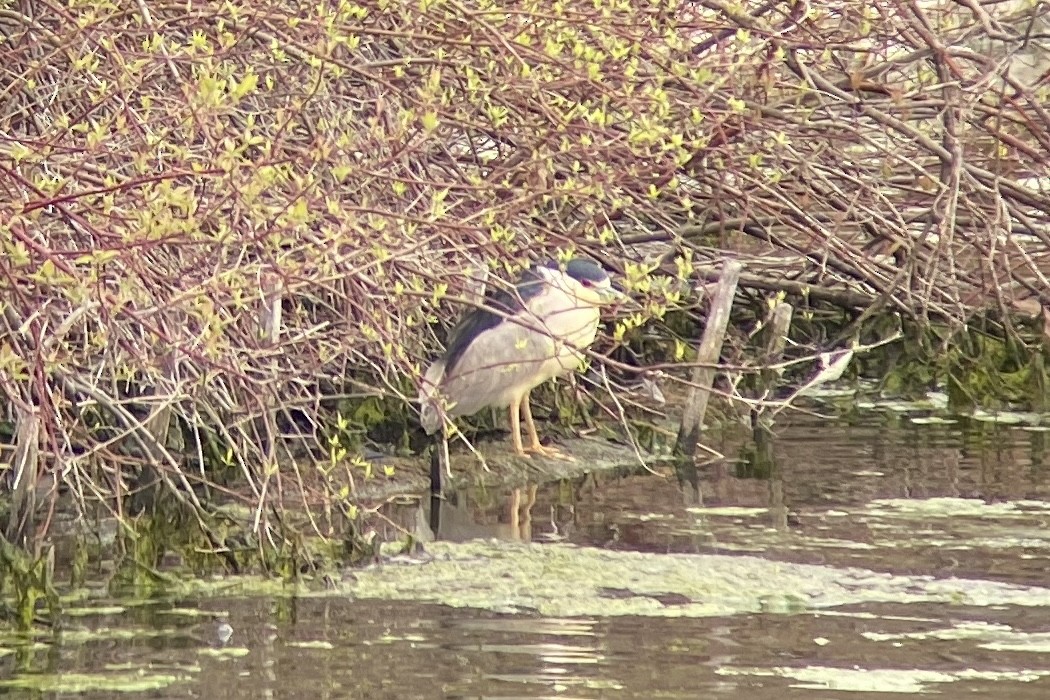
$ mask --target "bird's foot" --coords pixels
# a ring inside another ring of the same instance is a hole
[[[573,456],[555,447],[547,446],[538,443],[525,448],[526,452],[549,458],[567,461],[576,461]]]

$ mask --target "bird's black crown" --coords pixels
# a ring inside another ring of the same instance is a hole
[[[598,264],[588,259],[582,258],[573,258],[563,265],[565,273],[574,279],[582,283],[585,281],[593,283],[598,283],[603,282],[609,279],[608,273]],[[560,266],[555,262],[547,263],[547,267],[556,269]]]

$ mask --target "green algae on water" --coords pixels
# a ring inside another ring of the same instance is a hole
[[[355,572],[355,580],[347,585],[345,591],[362,598],[431,601],[455,607],[470,607],[505,612],[531,612],[557,617],[634,615],[668,617],[707,617],[762,612],[792,613],[846,605],[875,602],[907,603],[926,602],[976,606],[1009,605],[1050,607],[1050,589],[1012,585],[972,579],[937,579],[926,576],[899,576],[862,569],[785,563],[748,556],[661,554],[610,551],[569,545],[478,541],[462,544],[438,542],[429,544],[430,561],[378,566]]]
[[[61,673],[22,675],[13,678],[0,680],[0,689],[8,688],[29,690],[44,693],[86,693],[90,692],[137,693],[163,689],[176,683],[192,680],[191,676],[160,673],[149,673],[143,670],[138,672],[104,673]]]

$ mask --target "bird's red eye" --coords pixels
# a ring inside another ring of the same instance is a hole
[[[580,281],[581,285],[587,288],[591,288],[594,284],[591,280],[587,279],[583,279],[581,280]]]

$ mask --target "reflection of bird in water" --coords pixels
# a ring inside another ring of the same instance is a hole
[[[530,391],[545,381],[574,371],[583,364],[584,351],[598,335],[599,307],[624,296],[612,287],[608,273],[593,261],[575,258],[560,267],[554,263],[529,269],[512,289],[490,294],[483,307],[469,311],[452,332],[446,352],[427,369],[420,392],[421,422],[428,435],[438,431],[447,419],[473,414],[485,407],[508,407],[514,452],[518,455],[559,455],[558,451],[541,445],[533,419],[529,399]],[[524,446],[519,429],[523,418],[529,442]]]
[[[537,500],[537,486],[533,484],[525,487],[512,489],[500,502],[498,508],[486,499],[487,505],[480,505],[473,501],[469,491],[456,492],[449,497],[432,499],[429,525],[435,537],[442,540],[463,541],[494,538],[504,540],[529,542],[533,539],[532,524],[532,510]]]

